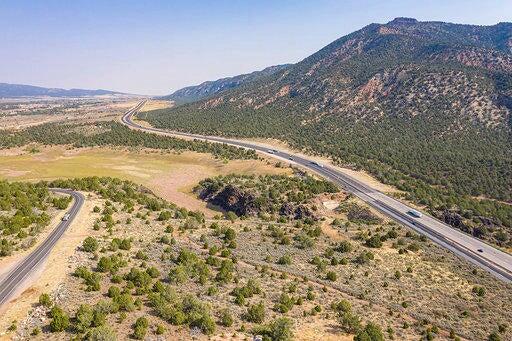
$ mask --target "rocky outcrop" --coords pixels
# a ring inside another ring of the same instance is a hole
[[[296,206],[291,203],[287,202],[282,205],[280,209],[279,214],[282,216],[292,217],[294,219],[301,219],[310,218],[315,220],[319,219],[317,215],[309,206],[301,204]]]
[[[269,208],[271,206],[261,201],[261,197],[258,201],[258,196],[250,191],[242,189],[232,184],[229,184],[224,187],[220,188],[213,186],[202,188],[198,194],[201,199],[221,208],[224,210],[233,212],[239,216],[256,216],[261,212],[272,213]],[[294,219],[303,219],[308,218],[317,220],[318,216],[308,205],[302,204],[298,205],[290,202],[284,202],[279,209],[278,214],[284,216]]]
[[[447,210],[445,210],[440,214],[439,218],[446,223],[456,228],[468,233],[471,233],[472,231],[471,227],[464,223],[464,218],[459,214],[455,212]]]
[[[283,204],[280,209],[279,214],[283,216],[292,216],[294,213],[294,205],[288,202],[287,202]]]
[[[227,211],[231,211],[235,213],[239,216],[254,216],[258,214],[260,210],[257,206],[255,201],[256,197],[251,192],[244,191],[233,185],[228,185],[220,191],[212,196],[206,196],[204,199],[213,204],[218,206]]]
[[[300,219],[311,218],[315,220],[319,219],[318,218],[318,217],[313,210],[309,207],[305,205],[299,205],[295,208],[294,213],[294,218],[296,219]]]

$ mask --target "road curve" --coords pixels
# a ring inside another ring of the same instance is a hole
[[[68,211],[69,215],[69,219],[65,221],[61,221],[57,226],[39,246],[12,269],[4,279],[0,283],[0,306],[9,301],[12,295],[23,282],[48,255],[54,246],[64,233],[72,222],[81,208],[85,200],[82,194],[71,190],[63,189],[51,189],[52,192],[71,195],[74,199],[72,208]]]
[[[459,256],[488,271],[500,279],[508,283],[512,282],[512,256],[482,241],[455,229],[444,223],[424,213],[421,218],[415,218],[408,213],[412,208],[399,201],[380,192],[359,181],[343,172],[327,166],[322,165],[304,157],[278,150],[265,147],[247,142],[231,139],[172,131],[143,126],[131,120],[147,101],[143,100],[125,113],[122,118],[122,123],[134,129],[172,136],[179,136],[226,144],[258,151],[273,157],[286,160],[291,163],[297,164],[318,174],[342,187],[357,196],[371,206],[398,222],[426,236],[437,244],[453,252]]]

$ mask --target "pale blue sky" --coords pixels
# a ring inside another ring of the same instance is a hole
[[[0,82],[29,84],[52,87],[102,88],[141,94],[165,94],[182,87],[208,80],[252,71],[272,65],[299,61],[337,38],[373,22],[384,23],[400,16],[413,17],[419,19],[485,25],[512,20],[512,0],[430,0],[417,1],[395,0],[380,1],[374,0],[319,0],[315,1],[283,0],[150,1],[137,1],[129,0],[107,1],[92,0],[54,1],[0,0]]]

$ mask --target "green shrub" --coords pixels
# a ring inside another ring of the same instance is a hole
[[[52,319],[50,323],[50,330],[53,332],[59,332],[63,331],[69,327],[69,317],[66,312],[63,311],[60,307],[56,306],[54,306],[51,310],[50,315]]]
[[[262,323],[265,317],[265,308],[263,302],[259,302],[261,303],[250,305],[244,317],[249,322],[258,323]]]
[[[226,259],[221,262],[221,264],[220,268],[215,278],[217,282],[227,283],[231,281],[233,278],[234,265],[232,261],[230,259]]]
[[[39,297],[39,304],[46,307],[46,308],[50,308],[51,307],[53,303],[48,293],[42,293]]]
[[[488,337],[488,341],[501,341],[501,336],[496,332],[492,332]]]
[[[90,341],[115,341],[117,340],[117,336],[115,332],[108,326],[104,325],[98,327],[90,329],[86,335],[85,335],[84,339]]]
[[[160,324],[158,324],[156,328],[155,332],[157,335],[161,335],[165,333],[165,329],[166,330],[164,326]]]
[[[370,238],[366,240],[365,245],[371,248],[378,248],[382,247],[382,240],[380,235],[379,234],[375,234],[370,237]]]
[[[485,295],[485,288],[480,286],[475,286],[472,288],[472,292],[477,295],[477,296],[482,297]]]
[[[139,317],[136,321],[134,325],[134,330],[133,334],[134,338],[138,339],[139,340],[143,340],[147,332],[147,331],[149,324],[147,318],[143,317]]]
[[[344,299],[343,299],[338,302],[331,304],[331,308],[335,311],[341,316],[345,313],[350,312],[351,312],[351,306],[350,302]]]
[[[233,324],[234,320],[232,316],[232,315],[228,309],[223,309],[222,311],[221,309],[219,321],[221,325],[227,327],[231,327]]]
[[[75,315],[75,318],[76,322],[75,327],[78,331],[83,333],[84,332],[89,328],[90,328],[93,322],[94,315],[92,307],[86,304],[81,304]]]
[[[384,341],[384,337],[382,331],[380,327],[372,323],[368,323],[363,330],[359,331],[354,338],[354,341]]]
[[[361,323],[360,318],[349,311],[342,313],[339,320],[343,330],[344,330],[349,333],[356,333],[360,330],[361,326]]]
[[[294,336],[292,330],[293,323],[291,319],[287,318],[278,318],[270,323],[270,324],[253,328],[252,334],[258,335],[262,335],[264,338],[264,340],[281,341],[292,341]]]
[[[99,246],[98,241],[93,237],[88,236],[83,242],[82,245],[83,250],[87,252],[92,252],[90,253],[97,251],[97,250]]]
[[[335,250],[342,253],[347,253],[352,251],[353,249],[353,247],[350,241],[345,240],[343,241],[342,241],[336,245]]]
[[[326,275],[326,279],[330,281],[336,281],[337,279],[337,274],[333,271],[328,271]]]
[[[282,313],[286,313],[294,306],[295,302],[295,300],[291,297],[286,294],[287,293],[282,293],[280,296],[278,301],[274,309]]]
[[[113,298],[113,302],[117,304],[120,310],[128,311],[129,312],[135,310],[135,306],[134,301],[132,297],[129,293],[123,293]]]
[[[287,254],[285,255],[284,255],[279,258],[277,263],[281,265],[290,265],[292,262],[291,256]]]
[[[160,271],[155,267],[150,267],[146,269],[147,274],[152,278],[158,278],[160,275]]]

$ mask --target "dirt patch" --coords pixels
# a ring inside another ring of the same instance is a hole
[[[313,318],[312,317],[311,321],[298,325],[295,334],[295,339],[302,341],[315,341],[319,340],[326,341],[352,341],[354,336],[345,334],[341,332],[340,328],[334,322],[323,319]]]

